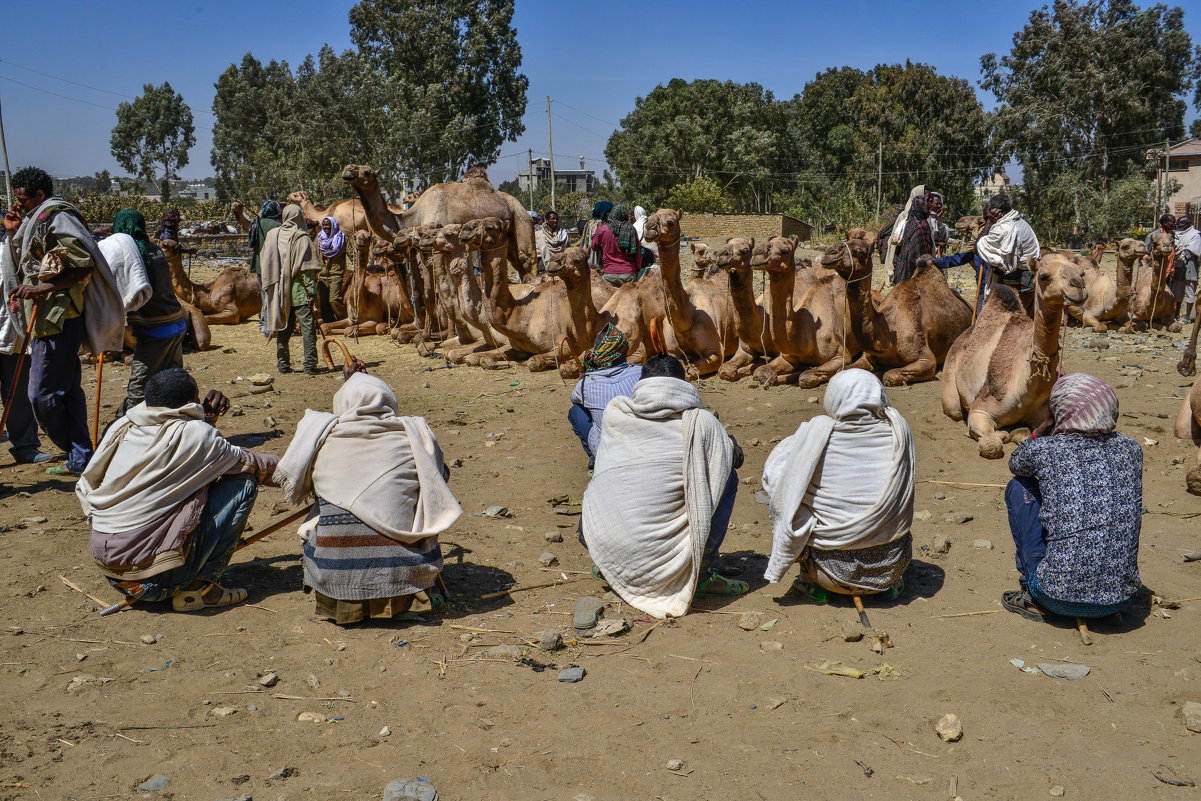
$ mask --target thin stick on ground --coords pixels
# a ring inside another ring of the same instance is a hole
[[[104,601],[88,593],[62,575],[59,575],[60,580],[64,582],[69,587],[87,597],[102,607],[106,605]]]
[[[933,619],[942,619],[991,614],[1003,611],[1003,609],[992,609],[988,610],[984,610],[960,613],[938,615],[930,616]]]
[[[926,483],[964,487],[997,488],[1005,488],[1005,484],[964,482],[937,480],[922,480],[917,483]]]
[[[513,587],[508,589],[479,596],[480,599],[488,599],[506,596],[514,593],[532,590],[552,587],[568,583],[580,581],[591,578],[591,575],[574,578],[564,579],[551,582],[522,586]]]

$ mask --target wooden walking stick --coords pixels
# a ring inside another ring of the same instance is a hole
[[[28,345],[37,316],[39,307],[35,298],[29,320],[26,325],[24,343],[18,356],[11,389],[5,403],[3,411],[0,415],[0,432],[6,430],[11,409],[16,398],[16,393],[20,385],[20,378],[23,369]],[[15,313],[17,301],[10,301],[10,307]]]
[[[306,506],[283,519],[250,536],[240,540],[234,550],[235,553],[252,544],[266,537],[307,514],[311,507]],[[107,616],[124,610],[137,603],[138,599],[127,597],[120,602],[104,609],[99,612],[100,617]]]
[[[330,344],[336,344],[342,352],[344,366],[351,363],[352,357],[347,347],[339,338],[332,338],[327,335],[322,327],[322,322],[316,298],[310,300],[310,305],[315,322],[315,326],[321,337],[321,353],[327,368],[332,371],[336,369],[330,352]]]
[[[98,356],[97,363],[97,369],[95,407],[94,422],[92,435],[93,447],[98,446],[99,440],[100,409],[101,405],[103,373],[104,355],[102,351]]]

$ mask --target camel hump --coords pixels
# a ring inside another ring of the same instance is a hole
[[[1008,313],[1020,313],[1025,315],[1025,310],[1017,291],[1005,284],[997,283],[992,288],[986,305],[993,305]]]

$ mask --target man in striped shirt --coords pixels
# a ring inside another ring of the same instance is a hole
[[[606,325],[598,335],[592,349],[583,354],[581,361],[584,373],[571,393],[572,405],[568,413],[568,419],[575,434],[579,437],[592,469],[600,439],[604,409],[614,397],[630,395],[635,383],[641,378],[641,365],[630,364],[625,361],[629,343],[624,334],[610,323]]]

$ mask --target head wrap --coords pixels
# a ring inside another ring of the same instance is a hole
[[[628,340],[624,334],[611,323],[607,323],[597,336],[592,349],[585,352],[581,358],[582,365],[585,373],[606,369],[624,363],[629,344]]]
[[[260,212],[261,217],[270,219],[281,220],[282,209],[281,205],[275,200],[267,200],[262,204]]]
[[[1051,434],[1101,435],[1113,432],[1117,425],[1119,406],[1116,393],[1106,382],[1085,373],[1072,373],[1058,378],[1051,391],[1049,402],[1051,413],[1055,423]]]
[[[163,214],[162,222],[169,225],[178,224],[181,219],[181,214],[179,210],[175,208],[170,208]]]
[[[144,215],[136,209],[128,208],[121,210],[113,217],[112,233],[123,233],[128,235],[134,240],[144,266],[149,267],[149,254],[148,250],[149,242]]]
[[[593,206],[592,219],[603,220],[613,207],[612,203],[608,201],[599,201]]]
[[[929,222],[929,214],[926,196],[916,196],[912,200],[905,228],[900,251],[897,257],[895,269],[897,280],[903,280],[913,275],[918,258],[923,255],[934,255],[933,237]]]
[[[823,402],[826,414],[838,422],[860,417],[885,418],[884,410],[890,406],[889,399],[880,380],[873,373],[857,368],[850,368],[838,373],[828,383]]]
[[[629,213],[625,206],[620,204],[613,207],[605,223],[616,236],[619,248],[623,253],[634,254],[638,248],[638,238],[636,230],[629,220]]]
[[[345,243],[345,237],[339,226],[338,222],[332,217],[327,216],[322,220],[330,222],[330,231],[328,236],[322,227],[317,237],[317,243],[321,253],[326,258],[334,258],[343,250]]]

